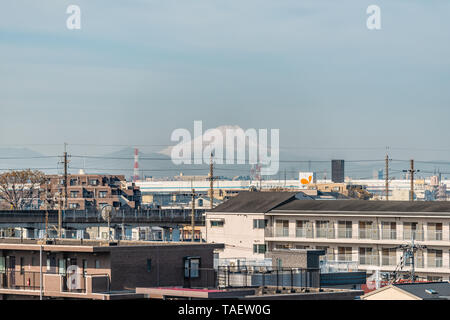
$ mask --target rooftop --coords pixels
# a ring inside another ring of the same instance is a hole
[[[425,300],[436,299],[450,299],[450,282],[428,282],[426,283],[408,283],[394,284],[393,286],[415,296]]]
[[[311,200],[314,198],[304,194],[303,192],[241,192],[236,196],[226,201],[209,212],[256,213],[261,213],[291,211],[320,211],[321,213],[350,212],[376,212],[382,214],[389,214],[393,212],[410,213],[421,213],[425,212],[429,215],[446,213],[450,214],[450,202],[442,201],[385,201],[363,200]]]
[[[276,207],[275,211],[283,211],[287,210],[298,211],[327,211],[331,212],[342,211],[352,211],[359,212],[363,211],[368,212],[395,212],[416,213],[420,212],[435,213],[450,213],[450,202],[440,201],[385,201],[363,200],[352,200],[354,201],[342,200],[327,201],[319,200],[294,200]]]
[[[240,192],[238,195],[226,201],[209,212],[228,212],[251,213],[265,213],[284,203],[293,200],[298,192]]]
[[[223,248],[223,244],[213,244],[201,242],[195,243],[182,241],[178,242],[148,241],[133,241],[123,240],[111,242],[106,241],[94,240],[59,239],[50,239],[46,242],[42,240],[38,239],[2,238],[4,239],[0,239],[0,249],[13,250],[38,250],[42,244],[44,251],[58,251],[81,252],[108,252],[119,249],[134,247],[155,247],[198,246],[211,246],[218,249]]]

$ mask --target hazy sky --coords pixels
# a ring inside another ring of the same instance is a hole
[[[448,159],[450,155],[449,137],[450,111],[450,1],[424,1],[391,0],[387,1],[211,0],[129,0],[125,1],[87,0],[2,0],[0,7],[0,144],[61,144],[65,141],[74,144],[167,144],[174,128],[186,128],[193,131],[193,120],[202,120],[206,128],[236,124],[244,128],[280,128],[280,146],[348,149],[321,151],[323,156],[352,158],[383,157],[385,145],[396,147],[400,157]],[[381,6],[381,30],[368,30],[366,9],[371,3]],[[66,9],[71,3],[81,7],[81,30],[68,30]],[[380,148],[370,153],[356,148]],[[444,148],[448,151],[426,151]]]

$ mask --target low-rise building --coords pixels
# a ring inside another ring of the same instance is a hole
[[[42,293],[43,298],[102,299],[136,298],[136,287],[180,286],[215,285],[215,279],[213,271],[213,251],[224,246],[220,244],[164,243],[157,243],[133,241],[107,242],[101,241],[56,239],[43,242],[26,239],[3,239],[0,244],[0,299],[13,299],[22,298],[39,299]]]
[[[426,282],[424,283],[408,283],[394,284],[386,286],[361,296],[362,300],[450,300],[450,282]]]
[[[412,266],[402,263],[403,252],[400,246],[411,243],[412,239],[423,248],[415,253],[415,275],[420,279],[433,281],[448,280],[450,276],[450,202],[375,201],[343,200],[328,201],[318,200],[299,200],[305,197],[291,192],[243,192],[207,213],[206,220],[207,241],[211,243],[225,243],[225,249],[219,254],[221,258],[231,258],[264,259],[268,252],[278,249],[320,249],[326,251],[325,259],[332,261],[357,263],[359,270],[366,271],[369,276],[377,270],[381,273],[392,273],[396,271],[406,276]]]

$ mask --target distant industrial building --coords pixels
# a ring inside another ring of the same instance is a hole
[[[344,182],[345,178],[344,161],[345,160],[332,160],[332,165],[331,163],[332,169],[332,181],[336,183],[340,183]]]

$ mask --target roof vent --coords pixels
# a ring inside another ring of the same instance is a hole
[[[438,292],[432,289],[426,289],[425,292],[429,294],[437,294]]]

